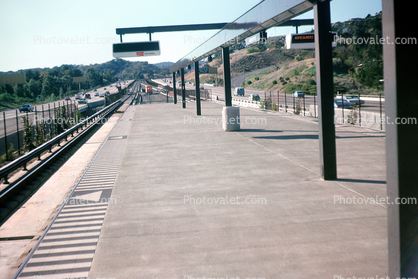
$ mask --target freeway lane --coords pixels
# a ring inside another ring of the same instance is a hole
[[[370,98],[366,97],[361,99],[365,100],[365,102],[361,107],[362,110],[367,111],[378,113],[380,112],[380,107],[379,98]],[[268,98],[270,97],[270,91],[265,93],[261,91],[251,90],[245,90],[245,96],[233,96],[233,88],[231,92],[233,98],[235,99],[248,101],[250,94],[258,94],[263,101],[265,96]],[[212,91],[212,99],[217,96],[219,100],[224,101],[224,87],[214,87],[210,85],[205,84],[204,88]],[[308,112],[309,110],[309,106],[314,104],[314,96],[306,95],[305,98],[305,107]],[[286,94],[287,107],[293,107],[293,98],[292,94]],[[284,106],[285,102],[285,97],[283,93],[280,93],[279,104]],[[277,104],[277,92],[271,92],[271,96],[273,101]],[[193,85],[186,83],[186,89],[194,90],[196,88]],[[385,106],[384,99],[382,99],[382,111],[384,114]],[[301,98],[301,105],[303,105],[303,98]],[[298,100],[295,98],[295,102]]]
[[[380,105],[379,98],[363,97],[362,100],[365,100],[365,103],[361,107],[362,110],[367,111],[378,113],[380,112]],[[233,87],[231,93],[233,99],[242,100],[248,101],[250,94],[258,94],[263,101],[265,96],[268,98],[270,97],[270,92],[266,92],[266,96],[263,91],[251,90],[245,89],[245,96],[233,96]],[[207,84],[203,84],[204,89],[211,90],[212,94],[212,98],[218,98],[218,100],[223,101],[225,100],[224,95],[224,87],[221,86],[217,87]],[[305,98],[305,107],[308,112],[309,110],[309,106],[314,104],[314,96],[306,95]],[[287,107],[291,108],[293,107],[293,98],[292,94],[286,94]],[[166,78],[165,80],[161,79],[155,80],[159,83],[165,84],[172,87],[172,79]],[[285,97],[283,93],[280,94],[279,102],[282,107],[285,103]],[[186,89],[194,91],[195,87],[192,83],[186,82]],[[272,99],[277,105],[277,92],[271,92]],[[385,109],[385,105],[384,98],[382,98],[382,112],[384,113]],[[177,90],[180,90],[180,83],[181,82],[177,81]],[[260,72],[267,70],[265,69],[261,69]],[[301,98],[301,105],[303,105],[303,101]],[[254,72],[250,73],[254,75]]]
[[[71,110],[71,106],[77,105],[79,110],[88,105],[84,104],[78,104],[73,95],[71,101],[67,101],[61,100],[48,103],[41,105],[34,105],[38,113],[38,117],[42,117],[42,110],[45,118],[49,118],[50,114],[52,119],[54,115],[54,104],[57,109],[60,106],[66,105],[68,110]],[[21,117],[27,115],[34,123],[35,116],[35,112],[28,113],[20,112],[17,109],[13,109],[5,111],[7,134],[15,133],[17,129],[16,116],[16,110],[18,111],[19,123],[19,129],[22,129],[23,125]],[[91,94],[91,99],[86,99],[89,103],[97,101],[103,99],[103,98],[94,95],[96,92],[100,94],[109,91],[110,94],[114,94],[118,92],[116,85],[118,83],[113,83],[113,84],[99,88],[95,91],[86,92]],[[4,124],[3,111],[0,114],[0,137],[4,137]],[[123,89],[130,85],[134,80],[129,80],[124,83],[122,81],[121,85],[122,89]],[[4,144],[3,140],[0,144]],[[48,111],[48,104],[50,109]]]

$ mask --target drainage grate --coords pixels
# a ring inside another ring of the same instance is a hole
[[[109,137],[108,141],[109,140],[114,140],[127,139],[127,135],[122,135],[124,136],[113,136]]]

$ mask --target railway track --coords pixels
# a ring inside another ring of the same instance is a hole
[[[87,278],[91,266],[104,218],[108,205],[112,203],[111,195],[118,171],[121,156],[122,156],[133,111],[127,106],[133,103],[135,96],[131,95],[119,109],[123,114],[103,143],[86,169],[73,187],[48,225],[26,255],[24,261],[18,263],[18,268],[13,278],[64,278]]]
[[[101,127],[103,120],[107,118],[121,106],[125,103],[131,103],[133,96],[129,96],[120,101],[115,102],[66,132],[37,148],[31,152],[12,162],[0,169],[0,176],[7,182],[9,175],[22,168],[25,169],[27,165],[35,159],[39,162],[23,175],[2,189],[0,193],[0,225],[4,223],[35,191],[37,191],[44,181],[45,181],[96,131]],[[52,148],[57,145],[61,147],[52,152]],[[69,139],[67,138],[76,133],[76,135]],[[49,157],[44,155],[50,151]],[[39,161],[42,156],[46,157]],[[77,131],[84,127],[80,132]]]

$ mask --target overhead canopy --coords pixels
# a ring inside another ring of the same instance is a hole
[[[180,25],[158,26],[139,27],[121,28],[116,28],[116,34],[119,35],[131,34],[144,33],[169,32],[190,31],[208,30],[220,29],[229,23],[213,23],[211,24],[198,24]]]
[[[219,51],[224,47],[230,46],[238,43],[253,35],[257,34],[261,31],[282,24],[290,19],[306,12],[312,9],[316,0],[263,0],[251,9],[234,21],[228,24],[214,35],[184,57],[170,67],[170,71],[174,72]]]

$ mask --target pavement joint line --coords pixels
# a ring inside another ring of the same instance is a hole
[[[252,140],[248,138],[247,138],[238,131],[237,134],[251,142],[262,147],[267,150],[289,161],[315,174],[319,175],[319,173],[312,170],[307,167],[304,166],[288,158],[287,157],[280,154]]]
[[[255,144],[262,147],[267,150],[289,161],[319,176],[319,173],[292,160],[262,145],[248,138],[247,138],[238,131],[236,133],[242,137]],[[337,185],[351,192],[364,198],[368,198],[368,197],[344,185],[337,181],[334,181]],[[376,205],[378,205],[384,208],[388,208],[386,206],[376,201]],[[317,123],[318,122],[309,119],[308,123],[309,122],[313,123]],[[251,110],[253,110],[248,108],[244,107],[239,107],[242,109]],[[287,115],[287,118],[291,118],[291,116],[285,114],[285,118]],[[221,126],[219,123],[213,123],[216,125]],[[350,127],[352,126],[343,125],[343,127]],[[307,122],[303,117],[302,119],[306,121],[303,122]],[[274,113],[275,116],[278,113]]]
[[[243,135],[238,131],[236,133],[242,137],[255,144],[289,161],[313,173],[319,176],[319,173],[312,170],[286,157],[281,154],[279,154],[276,152],[248,138]],[[337,181],[334,181],[336,184],[343,188],[360,196],[364,198],[368,198],[368,197],[344,185]],[[378,205],[384,208],[386,208],[388,207],[376,201],[376,205]],[[220,124],[216,123],[214,124],[220,126]],[[252,109],[245,108],[244,109],[250,110]],[[316,123],[313,121],[308,121],[314,123]],[[242,106],[241,109],[243,108]],[[347,126],[350,127],[352,126]]]
[[[364,198],[370,198],[352,189],[350,189],[350,188],[343,185],[340,182],[336,181],[335,180],[336,184],[337,184],[341,187],[346,189],[347,190],[352,192]],[[386,208],[388,207],[382,204],[377,201],[373,201],[375,202],[371,204],[375,204],[380,206],[384,208]]]

